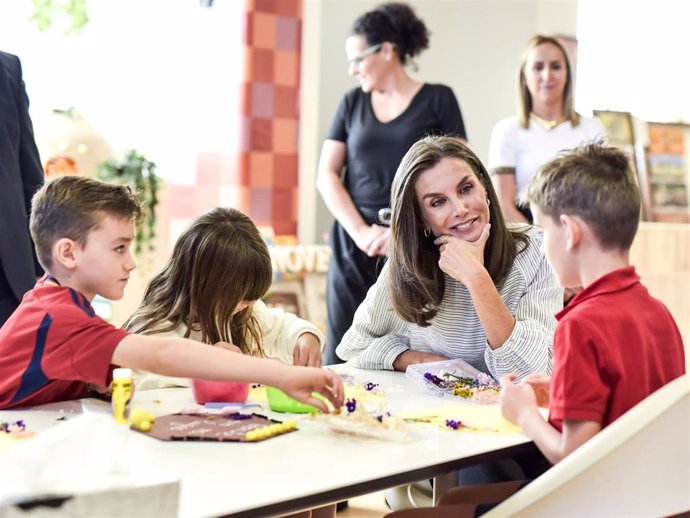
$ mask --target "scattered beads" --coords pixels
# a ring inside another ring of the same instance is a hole
[[[348,399],[346,402],[346,406],[348,413],[352,413],[356,411],[357,403],[355,399]]]
[[[26,427],[23,420],[18,420],[14,422],[0,422],[0,430],[4,432],[9,434],[14,433],[25,431]]]
[[[291,431],[297,429],[297,423],[293,420],[282,422],[253,429],[245,433],[245,441],[260,441],[278,435],[290,432]]]
[[[458,421],[450,419],[449,419],[445,422],[446,427],[456,430],[460,427],[462,427],[462,421],[458,420]]]

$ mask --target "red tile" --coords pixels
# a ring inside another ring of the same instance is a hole
[[[298,158],[296,154],[280,154],[276,153],[273,157],[273,184],[274,188],[298,188]]]
[[[272,205],[272,219],[275,227],[277,221],[294,221],[293,210],[293,188],[273,188]],[[276,234],[284,234],[289,232],[278,232],[276,229]]]
[[[296,87],[275,85],[273,92],[273,113],[274,117],[289,118],[297,119],[299,115],[299,89]]]
[[[272,151],[273,131],[271,121],[270,119],[250,119],[250,151]]]
[[[269,188],[273,186],[273,159],[272,154],[268,153],[255,152],[251,152],[249,156],[249,184],[251,188],[260,187],[265,187]]]
[[[290,16],[294,16],[301,19],[302,13],[302,0],[278,0],[276,6],[275,13],[281,15]]]
[[[257,81],[252,83],[251,88],[250,114],[254,117],[267,118],[273,117],[274,92],[273,91],[274,87],[272,83],[260,82]]]
[[[274,64],[274,51],[269,49],[253,49],[249,57],[253,62],[253,74],[250,78],[254,80],[269,83],[273,82]]]
[[[260,12],[275,14],[276,10],[276,4],[282,0],[275,1],[277,0],[254,0],[253,10]]]
[[[297,52],[276,50],[274,60],[274,81],[276,85],[291,86],[298,86],[299,82],[299,55]]]
[[[248,215],[252,218],[257,225],[271,225],[271,210],[272,190],[268,188],[250,188],[249,198],[250,206]]]
[[[272,14],[266,14],[258,11],[253,13],[252,20],[252,35],[251,44],[253,47],[265,49],[274,49],[276,41],[276,16]]]
[[[277,153],[297,153],[298,139],[298,128],[297,121],[293,119],[287,119],[277,118],[272,121],[272,150]]]
[[[276,48],[281,50],[290,51],[297,51],[299,48],[299,39],[298,41],[299,32],[298,28],[299,22],[296,18],[285,16],[278,16],[276,22]]]

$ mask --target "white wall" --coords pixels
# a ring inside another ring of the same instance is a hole
[[[516,113],[518,65],[524,45],[533,34],[540,32],[576,35],[577,0],[409,0],[431,32],[430,47],[418,58],[419,71],[413,75],[423,81],[447,84],[453,88],[459,101],[471,144],[482,160],[486,160],[491,129],[498,120]],[[301,118],[300,219],[299,238],[302,243],[321,242],[323,234],[330,228],[332,218],[315,189],[315,181],[319,150],[341,96],[357,84],[347,73],[344,44],[354,19],[382,2],[367,0],[305,0],[303,40],[303,98]]]

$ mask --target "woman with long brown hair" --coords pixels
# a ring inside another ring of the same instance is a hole
[[[555,315],[562,307],[562,290],[540,250],[542,238],[539,229],[526,225],[507,224],[503,218],[488,173],[474,152],[459,140],[451,137],[429,137],[416,142],[404,156],[393,182],[390,257],[379,278],[356,313],[354,321],[336,352],[359,368],[404,370],[411,364],[458,358],[497,378],[514,371],[519,378],[533,372],[550,372]]]

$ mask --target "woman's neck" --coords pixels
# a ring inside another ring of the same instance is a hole
[[[548,105],[544,105],[534,104],[532,109],[532,113],[542,120],[547,121],[554,121],[557,123],[561,122],[566,119],[563,110],[562,106],[559,102],[558,104]]]
[[[378,96],[390,98],[408,98],[414,96],[421,86],[421,83],[410,77],[402,66],[393,69],[388,75],[380,88],[376,89],[374,93]]]

